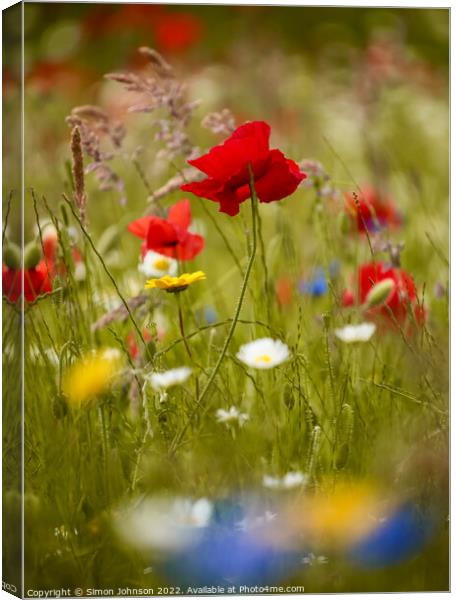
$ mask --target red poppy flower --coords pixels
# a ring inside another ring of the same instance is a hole
[[[295,162],[286,158],[279,149],[269,150],[270,127],[266,122],[258,121],[247,123],[237,128],[224,143],[213,148],[206,154],[188,162],[207,175],[208,179],[183,185],[181,189],[220,203],[220,211],[233,216],[239,213],[239,205],[250,197],[250,183],[249,165],[250,163],[255,182],[255,190],[260,202],[266,203],[279,200],[291,195],[306,176]]]
[[[364,232],[366,228],[370,232],[375,232],[385,228],[398,228],[402,223],[402,218],[390,197],[383,196],[372,187],[366,187],[362,189],[362,193],[357,195],[359,203],[359,208],[352,194],[346,193],[346,211],[353,220],[359,232]]]
[[[143,217],[129,224],[128,229],[131,233],[144,240],[141,250],[143,257],[148,250],[153,250],[164,255],[180,260],[190,260],[194,258],[204,249],[204,238],[199,235],[190,233],[188,229],[191,223],[191,212],[189,200],[183,200],[170,207],[167,219],[154,216]]]
[[[359,266],[357,288],[352,292],[347,290],[343,293],[342,302],[343,306],[357,305],[361,306],[365,304],[369,293],[375,285],[387,279],[391,280],[393,284],[391,291],[385,301],[380,305],[367,309],[367,313],[373,317],[380,316],[386,319],[392,324],[404,325],[412,311],[418,324],[424,323],[426,316],[424,307],[419,305],[413,279],[406,271],[379,263],[373,262]]]
[[[34,268],[26,269],[23,278],[23,271],[20,269],[13,269],[8,267],[2,262],[2,292],[11,302],[15,302],[21,297],[22,289],[22,281],[24,278],[24,297],[26,302],[33,302],[40,295],[51,292],[51,284],[45,260],[43,258]]]
[[[203,28],[200,19],[191,14],[185,13],[173,13],[168,15],[164,15],[159,18],[155,30],[155,36],[157,45],[160,51],[167,52],[182,52],[187,50],[198,42],[201,38]]]

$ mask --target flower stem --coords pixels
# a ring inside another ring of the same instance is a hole
[[[179,327],[183,342],[186,350],[191,362],[197,367],[199,366],[194,359],[193,355],[190,348],[185,331],[184,322],[181,299],[179,293],[175,294],[177,301],[178,307],[178,311]],[[196,375],[195,380],[195,389],[196,401],[199,402],[199,385],[198,378]]]
[[[240,313],[245,295],[249,278],[254,261],[257,245],[257,198],[254,186],[254,177],[249,164],[250,180],[251,205],[252,223],[252,243],[249,258],[243,280],[239,297],[228,334],[225,340],[223,347],[216,364],[200,396],[200,404],[207,394],[217,374],[228,349],[229,345],[234,333]]]

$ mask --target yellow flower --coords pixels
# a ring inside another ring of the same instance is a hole
[[[150,289],[157,288],[166,290],[167,292],[176,293],[184,290],[192,283],[206,279],[205,273],[201,271],[198,271],[193,273],[185,273],[176,277],[174,276],[167,275],[157,279],[151,279],[146,282],[145,289]]]
[[[307,538],[337,546],[349,545],[361,539],[377,526],[381,518],[387,514],[394,499],[386,499],[381,496],[378,489],[373,483],[366,481],[356,482],[339,482],[330,490],[320,489],[314,494],[304,498],[290,506],[288,517],[294,529],[301,532]]]
[[[117,350],[111,349],[107,349],[104,351],[99,351],[84,357],[76,362],[68,369],[64,376],[62,384],[62,391],[68,398],[71,404],[78,408],[82,405],[88,403],[91,399],[100,394],[108,387],[119,368],[121,363],[120,354]]]

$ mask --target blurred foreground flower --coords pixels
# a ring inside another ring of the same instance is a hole
[[[190,284],[207,279],[205,275],[201,270],[193,273],[185,273],[175,277],[167,275],[158,279],[151,279],[146,282],[145,289],[162,289],[172,293],[180,292],[186,289]]]
[[[269,369],[281,364],[287,360],[289,356],[289,351],[288,346],[279,340],[274,340],[271,338],[260,338],[251,342],[241,346],[236,356],[241,361],[247,365],[259,369]]]
[[[337,338],[346,343],[350,343],[363,342],[369,341],[376,329],[376,324],[366,322],[361,324],[355,325],[348,325],[342,328],[335,329],[334,332]]]
[[[383,322],[395,325],[403,326],[409,320],[415,320],[417,324],[423,324],[426,318],[425,308],[419,304],[413,279],[407,272],[401,269],[388,266],[381,263],[373,262],[359,266],[357,288],[355,293],[346,290],[343,295],[342,302],[344,306],[358,305],[362,307],[370,318],[381,317]]]
[[[148,277],[161,277],[167,275],[174,275],[177,271],[177,261],[169,257],[148,249],[138,267],[139,271]]]
[[[209,177],[201,182],[194,182],[183,185],[181,189],[219,203],[220,211],[232,216],[238,214],[240,204],[251,197],[249,164],[253,173],[255,190],[260,202],[270,202],[280,200],[292,194],[306,175],[301,172],[297,163],[289,159],[278,149],[269,150],[270,126],[261,120],[247,123],[237,128],[223,144],[213,147],[206,155],[187,161]]]
[[[374,568],[380,568],[398,563],[413,557],[420,553],[424,546],[430,539],[435,530],[436,521],[435,516],[431,511],[424,512],[412,503],[408,502],[400,506],[385,518],[381,520],[373,530],[357,544],[350,549],[348,555],[351,560],[365,567]]]
[[[109,348],[102,351],[98,351],[88,355],[77,361],[68,369],[64,375],[62,385],[62,391],[68,398],[71,404],[78,408],[88,403],[94,398],[106,391],[121,367],[121,356],[118,350]]]
[[[204,238],[197,234],[190,233],[189,229],[191,222],[191,212],[189,200],[182,200],[173,205],[170,209],[166,219],[151,215],[143,217],[129,224],[128,230],[136,236],[144,240],[141,250],[144,257],[149,249],[166,256],[180,260],[190,260],[196,257],[204,248]]]
[[[151,551],[155,550],[167,552],[176,551],[187,547],[191,544],[201,535],[201,531],[207,526],[212,514],[212,505],[205,497],[195,501],[190,499],[178,497],[173,499],[163,496],[141,498],[114,513],[114,524],[117,534],[128,544],[141,550]]]
[[[356,542],[372,531],[376,527],[375,515],[379,513],[380,507],[385,511],[383,499],[379,495],[377,487],[368,482],[362,481],[358,482],[341,482],[337,484],[330,490],[320,489],[314,495],[302,497],[300,502],[293,501],[289,508],[288,521],[290,526],[290,530],[305,537],[309,544],[323,545],[328,548],[335,547],[348,547]]]
[[[273,534],[274,520],[271,515],[248,501],[239,502],[230,499],[214,502],[212,518],[191,547],[168,557],[163,565],[164,572],[170,580],[182,586],[247,585],[270,585],[284,579],[300,566],[300,553],[275,543]]]
[[[367,229],[370,232],[376,232],[386,228],[398,228],[402,223],[402,218],[390,197],[382,195],[380,192],[371,187],[364,187],[360,194],[356,193],[356,201],[353,194],[345,193],[346,205],[346,211],[356,225],[358,232],[363,232]]]

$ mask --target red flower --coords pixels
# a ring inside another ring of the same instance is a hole
[[[373,262],[359,266],[357,288],[353,293],[347,290],[343,292],[342,301],[343,306],[358,305],[364,305],[369,293],[375,285],[387,279],[392,280],[393,284],[392,290],[383,304],[367,309],[367,313],[372,317],[381,316],[392,324],[404,325],[412,312],[418,324],[424,323],[426,316],[424,307],[419,305],[413,279],[406,271],[379,263]]]
[[[292,281],[287,277],[285,276],[278,279],[276,283],[276,296],[278,301],[281,306],[288,306],[292,303],[293,295],[293,286]]]
[[[26,76],[27,82],[32,88],[43,94],[50,94],[55,92],[56,90],[63,93],[69,93],[77,91],[85,84],[90,82],[93,78],[93,74],[69,61],[42,61],[34,64],[32,68]]]
[[[139,357],[140,352],[140,348],[136,340],[136,334],[132,331],[130,331],[127,336],[126,340],[126,344],[129,352],[132,359],[135,360]],[[153,338],[150,333],[147,329],[143,329],[142,333],[144,341],[147,343]]]
[[[220,203],[220,211],[233,216],[239,213],[239,205],[250,197],[249,180],[250,182],[249,163],[251,166],[255,182],[255,190],[260,201],[266,203],[279,200],[291,195],[306,176],[295,162],[286,158],[279,149],[269,150],[270,127],[267,123],[260,121],[246,123],[238,128],[224,143],[213,148],[206,154],[188,162],[206,174],[208,178],[200,182],[195,182],[183,185],[181,189]]]
[[[87,36],[96,38],[106,34],[115,34],[121,31],[139,31],[143,33],[150,34],[154,32],[156,18],[164,11],[164,7],[159,5],[143,4],[126,4],[119,8],[110,6],[99,6],[87,14],[82,23],[83,29]]]
[[[13,269],[8,267],[2,262],[2,292],[11,302],[15,302],[21,297],[22,289],[22,281],[24,278],[24,297],[26,302],[33,302],[39,296],[46,293],[51,292],[51,284],[45,260],[43,258],[36,267],[25,270],[24,277],[21,269]]]
[[[181,200],[170,208],[167,219],[154,216],[143,217],[129,224],[128,229],[131,233],[144,240],[141,250],[143,257],[148,250],[153,250],[164,255],[181,260],[190,260],[194,258],[204,249],[204,238],[199,235],[190,233],[188,229],[191,223],[191,215],[190,204],[188,200]]]
[[[358,231],[364,232],[366,228],[370,232],[375,232],[387,227],[392,228],[396,228],[400,226],[402,222],[402,218],[391,199],[382,195],[372,187],[366,187],[362,189],[362,193],[357,195],[359,203],[359,208],[352,194],[346,193],[346,211],[353,220],[357,227]]]
[[[164,15],[159,18],[155,30],[155,34],[157,45],[160,51],[167,52],[182,52],[188,49],[200,40],[202,33],[202,24],[199,18],[193,15],[184,13],[173,13],[168,15]]]

